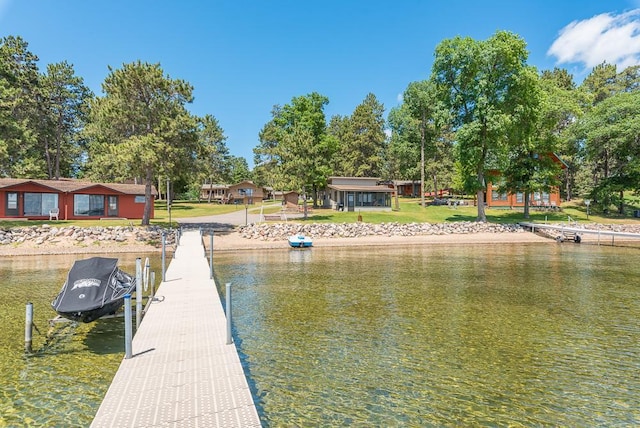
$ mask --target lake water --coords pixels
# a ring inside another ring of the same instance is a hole
[[[102,320],[89,324],[63,323],[56,327],[57,333],[48,339],[49,324],[48,320],[57,316],[49,304],[59,291],[73,262],[90,256],[76,255],[55,256],[0,257],[0,350],[0,427],[28,426],[33,427],[85,427],[90,424],[124,355],[124,323],[122,318]],[[161,262],[158,255],[110,254],[104,256],[119,258],[119,267],[135,276],[135,257],[149,257],[159,282]],[[34,308],[34,322],[40,333],[33,331],[33,354],[28,356],[24,352],[25,304],[32,301]]]
[[[264,426],[627,426],[640,425],[640,249],[554,243],[539,245],[458,246],[277,250],[215,254],[215,276],[222,289],[227,281],[233,284],[234,334]],[[0,426],[88,426],[94,415],[124,354],[122,319],[104,320],[74,328],[64,327],[56,339],[48,340],[34,332],[34,356],[23,355],[25,302],[34,302],[36,324],[44,334],[53,313],[49,306],[77,255],[36,257],[0,258],[0,347]],[[124,270],[135,273],[135,255],[117,255]],[[159,271],[159,256],[153,255],[151,268]]]
[[[236,335],[265,426],[636,426],[640,424],[640,250],[568,244],[539,245],[450,246],[374,249],[321,249],[216,255],[215,265],[218,284],[232,283]]]

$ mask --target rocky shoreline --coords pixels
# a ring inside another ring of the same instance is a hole
[[[239,227],[238,231],[243,238],[257,240],[283,240],[292,235],[299,234],[304,234],[312,238],[356,238],[374,236],[403,236],[440,235],[486,233],[520,233],[526,231],[519,224],[502,224],[471,222],[433,223],[382,223],[376,224],[359,222],[357,223],[314,223],[310,224],[292,223],[268,223],[252,224]]]
[[[390,245],[407,242],[458,243],[485,242],[528,242],[534,240],[534,236],[518,224],[504,224],[469,222],[435,223],[329,223],[261,223],[239,226],[234,229],[216,229],[213,224],[198,224],[205,234],[215,229],[217,248],[224,250],[274,248],[287,245],[286,240],[290,235],[301,234],[309,236],[320,246],[353,245]],[[44,224],[0,230],[0,255],[23,255],[77,253],[142,252],[152,252],[161,250],[162,236],[164,232],[166,246],[175,246],[175,233],[159,226],[101,226],[88,227],[72,226],[60,227]],[[571,224],[574,228],[633,233],[640,233],[640,224]],[[542,229],[536,231],[539,242],[555,238],[556,232],[547,233]],[[187,229],[195,225],[183,224]]]
[[[169,233],[163,228],[157,226],[141,227],[130,226],[82,227],[76,226],[58,227],[47,224],[42,225],[4,229],[0,229],[0,245],[12,245],[29,244],[42,245],[68,242],[87,245],[97,242],[112,243],[119,244],[134,243],[153,246],[161,244],[162,234],[166,234],[165,240],[167,244],[174,244],[174,235]]]
[[[376,236],[405,236],[493,233],[522,233],[526,230],[518,224],[503,224],[472,222],[438,223],[381,223],[377,224],[360,222],[356,223],[258,223],[238,227],[237,231],[242,238],[253,240],[286,240],[290,235],[305,234],[312,238],[352,238]],[[133,226],[82,227],[78,226],[57,227],[44,224],[35,226],[22,227],[0,230],[0,245],[17,245],[28,242],[38,245],[67,241],[88,244],[95,242],[114,243],[135,243],[154,246],[161,244],[162,234],[165,233],[165,243],[173,246],[175,235],[166,229],[158,226],[139,227]],[[600,224],[577,224],[570,227],[596,230],[635,233],[640,233],[640,225]]]

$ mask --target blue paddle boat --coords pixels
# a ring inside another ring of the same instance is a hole
[[[307,237],[306,236],[301,234],[296,234],[298,235],[293,235],[288,237],[288,241],[290,246],[296,248],[303,248],[310,247],[312,246],[312,242],[311,238]]]

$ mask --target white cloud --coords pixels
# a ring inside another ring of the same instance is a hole
[[[591,68],[603,62],[617,65],[620,70],[632,65],[640,64],[640,9],[635,9],[628,12],[617,15],[609,13],[601,14],[585,20],[572,22],[561,30],[558,36],[546,54],[557,57],[557,64],[582,63],[586,68]]]
[[[401,104],[403,101],[403,93],[398,93],[396,98],[398,103]]]

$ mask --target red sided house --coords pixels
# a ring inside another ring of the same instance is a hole
[[[499,172],[494,171],[494,173],[487,176],[487,186],[485,198],[486,207],[494,208],[498,207],[503,208],[521,208],[525,205],[523,192],[511,193],[504,193],[499,191],[499,184],[488,181],[492,179],[498,181],[500,176]],[[560,192],[558,187],[554,186],[548,191],[543,190],[532,192],[529,196],[530,200],[529,205],[531,209],[559,209],[561,204]],[[566,169],[567,165],[554,153],[547,154],[555,163],[559,164],[562,170]]]
[[[127,184],[95,183],[70,179],[48,180],[0,178],[0,218],[9,218],[43,220],[57,219],[64,220],[115,218],[142,219],[145,205],[145,185]],[[156,191],[152,188],[152,196],[155,197]],[[154,217],[153,205],[150,218]]]

